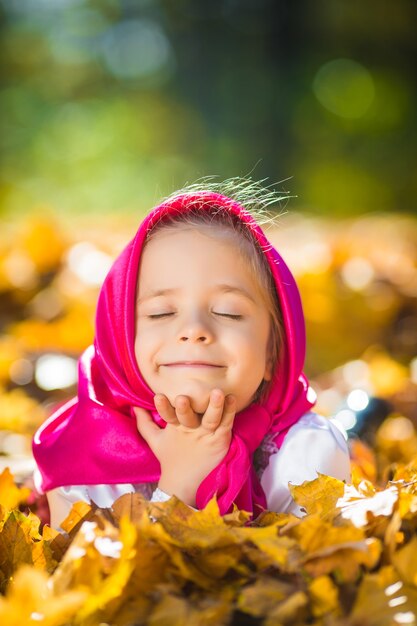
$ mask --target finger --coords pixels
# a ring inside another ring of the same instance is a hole
[[[209,431],[214,432],[220,424],[222,419],[224,404],[224,400],[225,400],[223,391],[219,389],[213,389],[210,394],[210,398],[208,407],[202,418],[201,426],[205,429]]]
[[[168,423],[175,425],[179,424],[174,407],[171,404],[168,398],[163,394],[156,394],[154,397],[154,401],[155,407],[161,417]]]
[[[236,409],[237,407],[236,403],[236,399],[233,395],[229,395],[225,398],[223,414],[219,428],[217,430],[223,429],[229,431],[232,429],[236,413]]]
[[[161,430],[153,420],[151,416],[148,411],[142,408],[138,407],[134,407],[133,409],[136,416],[137,426],[138,430],[140,434],[150,446],[155,439],[155,437],[159,436]]]
[[[200,425],[200,421],[198,415],[194,411],[191,406],[190,400],[187,396],[181,395],[176,397],[175,402],[175,409],[177,418],[180,424],[188,428],[196,428]]]

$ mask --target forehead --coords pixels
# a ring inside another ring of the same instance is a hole
[[[227,276],[252,284],[255,290],[258,286],[258,282],[250,260],[250,255],[244,253],[240,235],[218,225],[204,225],[204,228],[187,226],[180,228],[160,228],[152,236],[143,249],[140,267],[140,283],[147,282],[147,278],[162,280],[166,282],[175,277],[204,277],[208,280]]]
[[[183,227],[163,228],[158,229],[146,243],[142,253],[142,263],[151,260],[157,260],[163,263],[175,264],[175,262],[184,258],[196,262],[201,259],[210,259],[214,264],[220,255],[225,260],[244,261],[239,236],[228,229],[223,229],[217,225],[205,225],[201,228],[187,225]]]

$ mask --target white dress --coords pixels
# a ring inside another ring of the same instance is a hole
[[[288,487],[289,483],[297,485],[317,477],[318,472],[349,482],[350,478],[350,465],[346,434],[337,423],[313,412],[308,412],[295,425],[290,428],[279,451],[266,438],[255,454],[254,464],[267,500],[267,508],[272,511],[292,513],[298,516],[303,514],[292,498]],[[51,516],[51,526],[60,530],[60,524],[70,511],[73,504],[78,501],[93,502],[100,507],[109,508],[117,498],[127,493],[141,492],[147,499],[154,501],[164,501],[171,497],[158,489],[156,483],[135,484],[81,485],[55,488],[47,493]]]

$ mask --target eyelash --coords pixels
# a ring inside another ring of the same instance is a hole
[[[220,317],[225,317],[236,320],[240,320],[244,317],[241,315],[225,314],[213,312],[217,315],[222,316]],[[147,316],[151,319],[160,319],[174,314],[172,313],[164,313],[160,314],[156,314]]]

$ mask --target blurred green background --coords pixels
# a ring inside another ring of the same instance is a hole
[[[233,176],[251,174],[255,179],[287,180],[283,186],[295,195],[290,208],[341,216],[373,211],[416,212],[416,84],[415,80],[417,4],[414,0],[287,0],[0,0],[1,24],[1,153],[0,204],[4,215],[50,205],[54,212],[146,211],[162,196],[204,175]]]

